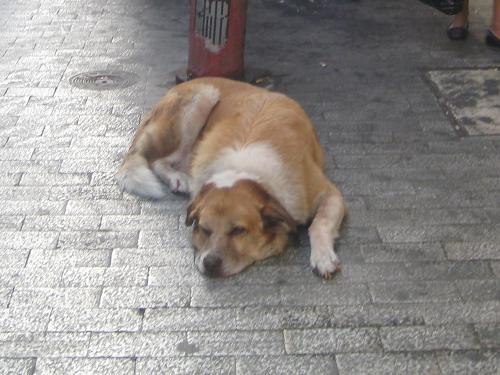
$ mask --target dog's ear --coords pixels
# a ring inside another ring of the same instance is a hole
[[[293,219],[283,206],[273,197],[269,196],[264,206],[261,210],[261,215],[264,226],[264,228],[269,229],[274,228],[278,226],[283,226],[288,232],[292,232],[296,231],[297,226],[297,222]]]
[[[185,225],[189,227],[190,226],[198,219],[198,215],[199,211],[196,207],[197,207],[197,197],[190,202],[190,203],[187,208],[186,216]]]
[[[194,222],[198,220],[199,214],[201,207],[203,201],[206,194],[213,186],[213,184],[208,184],[203,187],[196,196],[195,196],[187,207],[186,218],[185,222],[186,226],[190,226],[194,224]]]

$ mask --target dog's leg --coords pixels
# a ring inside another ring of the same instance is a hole
[[[192,148],[205,124],[209,114],[219,99],[219,93],[217,89],[211,86],[204,85],[200,85],[198,92],[194,95],[190,104],[185,107],[181,116],[178,126],[181,134],[179,147],[171,154],[163,158],[155,160],[151,165],[152,169],[155,173],[164,183],[168,184],[174,193],[190,193],[191,179],[189,175],[189,161]]]
[[[325,192],[322,194],[316,214],[308,230],[311,244],[311,253],[310,262],[314,272],[326,279],[330,279],[335,272],[340,269],[340,261],[334,250],[334,241],[338,236],[338,232],[345,214],[346,210],[341,193],[338,190],[334,185],[328,182],[328,186]]]
[[[211,85],[202,84],[192,86],[176,87],[171,90],[148,118],[144,120],[121,167],[116,176],[119,185],[123,190],[143,196],[158,199],[163,197],[166,193],[162,182],[167,183],[174,192],[188,192],[190,183],[188,175],[189,155],[194,144],[199,134],[206,123],[210,113],[219,100],[219,90]]]

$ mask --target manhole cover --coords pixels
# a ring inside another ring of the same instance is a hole
[[[440,100],[447,108],[449,112],[454,118],[457,129],[460,133],[468,135],[485,135],[500,134],[500,69],[496,68],[488,69],[435,70],[428,73],[431,81],[435,86]]]
[[[82,89],[103,91],[101,90],[110,90],[126,88],[136,83],[140,79],[137,75],[133,73],[122,71],[96,71],[92,72],[87,72],[78,74],[70,78],[70,84],[75,87]]]

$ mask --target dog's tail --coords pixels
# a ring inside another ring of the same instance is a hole
[[[125,161],[116,174],[116,179],[119,186],[124,191],[144,197],[155,199],[162,199],[167,193],[166,186],[162,183],[150,168],[149,164],[146,158],[139,153],[134,153],[128,155]]]

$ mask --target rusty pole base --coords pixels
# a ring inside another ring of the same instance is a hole
[[[246,82],[262,88],[271,89],[275,88],[275,87],[278,82],[278,77],[273,76],[270,71],[264,69],[254,68],[247,68],[244,73],[244,76],[240,79],[238,81]],[[175,79],[175,83],[179,84],[195,78],[197,78],[192,75],[188,74],[186,69],[180,69],[174,71]]]

